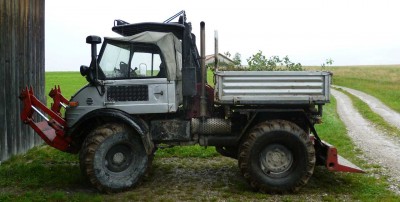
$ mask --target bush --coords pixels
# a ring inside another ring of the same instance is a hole
[[[249,66],[249,70],[256,71],[303,71],[302,65],[299,63],[295,63],[291,62],[287,55],[282,59],[277,56],[271,56],[269,59],[261,53],[263,52],[261,51],[260,51],[249,58],[247,60]]]
[[[288,56],[283,57],[282,59],[278,56],[272,56],[268,58],[262,54],[262,51],[260,51],[247,59],[248,67],[243,67],[241,64],[241,55],[238,53],[236,53],[233,59],[234,64],[219,63],[218,70],[223,71],[303,71],[302,65],[299,63],[295,63],[291,62]],[[206,66],[213,71],[215,71],[214,64],[210,64]],[[230,53],[226,51],[225,55],[230,58]]]

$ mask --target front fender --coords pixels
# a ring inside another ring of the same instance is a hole
[[[115,109],[105,108],[107,109],[98,109],[90,112],[85,115],[73,126],[67,130],[67,134],[71,136],[74,139],[85,139],[87,134],[81,134],[89,125],[93,125],[95,123],[103,124],[107,122],[122,122],[134,128],[141,137],[143,144],[148,155],[153,152],[155,147],[150,135],[149,130],[147,123],[137,116],[133,116],[125,112]]]

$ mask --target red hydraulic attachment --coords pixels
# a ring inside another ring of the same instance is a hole
[[[319,151],[322,155],[323,163],[329,171],[345,172],[360,173],[365,173],[363,170],[338,154],[336,148],[328,143],[324,141],[320,140],[316,140],[316,137],[312,136],[310,136],[312,142],[319,145]]]
[[[341,156],[337,154],[337,149],[333,146],[326,142],[322,141],[323,144],[326,149],[327,154],[326,157],[326,166],[329,171],[349,172],[358,173],[364,173],[364,171],[360,168]]]
[[[62,118],[60,113],[61,107],[66,107],[70,102],[62,96],[60,88],[59,86],[51,90],[49,94],[50,97],[53,98],[54,102],[50,110],[35,97],[32,87],[23,89],[19,97],[23,103],[23,109],[21,113],[21,119],[25,124],[29,124],[42,139],[49,145],[53,147],[62,151],[67,151],[71,142],[70,138],[65,136],[64,130],[67,126],[66,121]],[[45,119],[45,121],[35,122],[33,118],[33,113],[36,112]],[[45,113],[46,114],[50,117],[46,117]]]

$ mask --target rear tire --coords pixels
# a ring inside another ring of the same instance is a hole
[[[90,181],[98,190],[109,193],[112,192],[120,192],[131,188],[140,183],[147,171],[150,163],[150,159],[147,155],[140,136],[132,129],[125,125],[113,123],[98,127],[89,134],[83,145],[83,147],[80,153],[80,163],[81,171],[87,176]]]
[[[298,126],[291,122],[283,120],[274,120],[261,123],[254,127],[243,140],[239,152],[239,158],[238,160],[240,169],[244,177],[255,190],[267,193],[277,193],[296,192],[307,183],[313,173],[315,162],[315,153],[313,145],[308,135]]]

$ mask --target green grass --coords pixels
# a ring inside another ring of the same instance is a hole
[[[46,72],[45,75],[45,92],[47,96],[47,106],[50,106],[50,103],[52,103],[52,99],[48,96],[48,94],[52,88],[59,85],[63,96],[68,100],[70,99],[72,95],[73,95],[81,88],[86,84],[88,83],[85,78],[81,76],[79,72]]]
[[[240,174],[236,161],[231,159],[219,156],[212,147],[205,148],[198,146],[175,147],[157,151],[153,164],[153,168],[150,174],[141,185],[130,191],[117,194],[105,195],[97,193],[80,173],[77,156],[60,152],[47,146],[35,147],[26,154],[16,156],[0,165],[0,201],[154,201],[191,201],[195,200],[218,201],[255,201],[262,200],[285,201],[307,201],[311,200],[322,201],[352,200],[371,201],[399,201],[400,197],[387,190],[388,185],[386,179],[379,175],[380,170],[378,165],[371,165],[356,157],[362,153],[354,145],[346,134],[346,129],[336,113],[336,101],[332,98],[332,103],[325,106],[324,111],[323,124],[316,126],[321,138],[337,147],[340,154],[368,171],[368,174],[357,174],[335,173],[329,172],[323,167],[316,167],[314,174],[307,185],[298,194],[280,195],[267,195],[253,192]],[[64,95],[69,96],[87,82],[77,73],[69,73],[46,73],[47,85],[60,84]],[[209,83],[212,83],[212,75],[208,74]],[[51,77],[57,75],[57,80]]]
[[[161,149],[155,152],[158,157],[166,158],[171,157],[189,157],[206,158],[219,156],[219,153],[217,153],[214,147],[202,147],[198,145],[194,145],[196,146],[177,146],[169,148]]]
[[[351,88],[362,91],[375,97],[394,110],[400,113],[400,102],[397,100],[400,100],[400,65],[386,65],[384,66],[349,66],[327,67],[325,70],[333,72],[333,83],[336,85],[343,86]],[[308,67],[308,69],[314,69],[321,70],[320,68],[314,67]]]
[[[314,177],[320,179],[314,183],[309,185],[316,188],[323,186],[327,186],[327,188],[330,192],[330,196],[335,196],[342,192],[347,193],[350,189],[352,194],[348,196],[353,200],[370,201],[395,201],[400,199],[400,197],[395,195],[387,190],[388,185],[387,180],[383,177],[378,178],[372,177],[381,173],[379,165],[370,164],[357,157],[361,155],[361,150],[358,149],[347,135],[346,127],[339,117],[336,111],[336,101],[332,96],[330,107],[324,107],[323,124],[317,126],[316,128],[321,138],[322,139],[334,145],[338,150],[339,154],[367,171],[367,174],[337,173],[332,173],[332,176],[322,172],[315,172]],[[330,182],[336,182],[334,183],[328,183]]]

